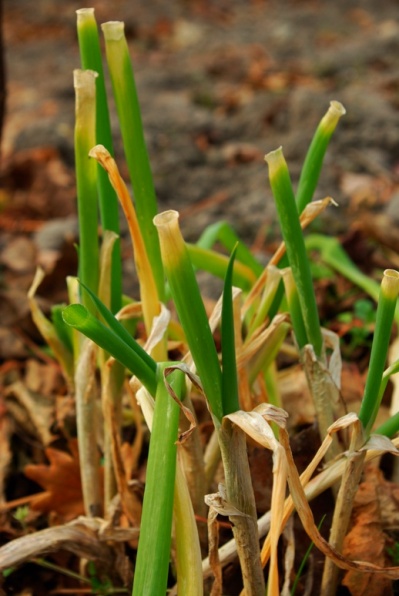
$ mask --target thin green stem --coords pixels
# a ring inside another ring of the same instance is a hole
[[[174,400],[169,394],[163,378],[163,371],[167,364],[158,366],[156,397],[153,422],[147,467],[146,479],[141,526],[134,580],[133,596],[141,596],[145,594],[166,594],[170,552],[177,449],[176,442],[178,433],[179,415],[180,411],[178,406]],[[175,371],[170,382],[176,395],[181,395],[184,382],[184,375],[179,371]]]
[[[381,397],[380,391],[389,344],[391,335],[391,331],[399,289],[399,273],[394,270],[386,270],[383,276],[377,310],[375,330],[370,358],[370,362],[364,394],[359,415],[367,437],[370,433],[379,409]]]
[[[223,415],[221,392],[221,374],[217,352],[190,258],[178,224],[178,213],[174,211],[166,211],[153,218],[159,234],[163,263],[176,309],[188,342],[189,347],[213,415],[220,421]]]
[[[104,325],[93,316],[83,305],[78,304],[74,304],[65,308],[63,312],[63,317],[65,322],[72,327],[77,329],[87,337],[93,341],[99,346],[108,352],[122,364],[138,377],[138,378],[151,394],[154,395],[156,388],[156,375],[153,368],[148,365],[147,361],[142,358],[140,354],[141,347],[137,345],[140,350],[135,350],[118,335]]]
[[[307,337],[307,343],[312,344],[317,357],[321,357],[323,349],[323,342],[309,263],[307,256],[302,232],[288,168],[281,147],[265,156],[269,169],[269,176],[272,189],[275,200],[282,233],[286,246],[287,255],[297,287],[302,314]]]
[[[342,247],[338,239],[318,234],[311,234],[305,239],[305,244],[308,251],[316,251],[320,252],[321,259],[328,265],[333,268],[350,281],[362,289],[377,302],[380,290],[379,284],[373,279],[361,272]],[[399,305],[397,304],[395,311],[395,321],[399,325]]]
[[[297,343],[300,349],[304,348],[307,342],[307,336],[302,314],[297,288],[293,277],[291,268],[286,268],[282,270],[283,281],[292,323]]]
[[[263,272],[263,266],[259,263],[250,250],[239,238],[234,229],[226,221],[221,221],[210,225],[205,229],[196,243],[196,246],[203,249],[212,249],[215,244],[219,241],[230,253],[237,244],[236,259],[251,269],[257,277]]]
[[[124,33],[124,22],[109,22],[102,24],[106,47],[106,53],[121,130],[127,163],[134,194],[138,220],[157,287],[160,300],[163,300],[165,295],[164,278],[158,237],[152,220],[157,212],[157,203],[152,175],[143,129],[137,92],[128,47]]]
[[[226,415],[240,409],[239,403],[237,370],[235,346],[234,319],[232,289],[232,278],[234,262],[237,247],[235,247],[231,255],[225,279],[222,303],[221,329],[222,339],[222,390],[223,414]]]
[[[224,279],[225,277],[229,261],[228,257],[212,250],[203,248],[197,245],[187,244],[187,249],[192,263],[194,267],[208,272],[217,277]],[[247,291],[250,289],[256,280],[256,276],[251,268],[239,262],[235,262],[233,272],[233,285]]]
[[[398,431],[399,433],[399,411],[395,414],[377,428],[373,433],[386,436],[392,439]]]
[[[90,289],[82,283],[80,284],[88,294],[96,308],[98,313],[114,333],[130,347],[146,364],[155,374],[156,368],[156,363],[146,351],[141,347],[112,313]]]
[[[98,29],[93,8],[85,8],[77,10],[77,29],[82,67],[97,72],[96,85],[96,144],[103,144],[113,156],[113,146],[109,113],[107,101],[105,84]],[[118,199],[106,172],[98,164],[97,176],[100,212],[103,230],[110,230],[119,236],[119,222]],[[111,294],[111,311],[115,313],[121,309],[122,281],[122,272],[120,242],[118,238],[114,245],[112,257],[111,282],[110,288]]]
[[[316,131],[309,148],[302,168],[296,196],[297,208],[299,213],[302,213],[307,204],[311,201],[319,179],[325,153],[333,133],[334,132],[339,120],[346,112],[342,104],[336,101],[331,101],[329,109],[322,119]]]

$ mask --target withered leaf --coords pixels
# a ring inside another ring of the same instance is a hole
[[[381,516],[381,510],[379,500],[379,493],[384,480],[381,471],[374,467],[369,466],[366,470],[365,480],[359,487],[355,500],[352,515],[353,525],[344,542],[343,554],[351,559],[369,561],[381,566],[386,565],[386,541],[387,537],[383,530]],[[392,594],[392,584],[391,580],[372,573],[364,573],[354,570],[350,570],[345,574],[343,585],[347,586],[353,596],[361,596],[367,594],[372,594],[376,596]]]
[[[39,464],[30,464],[26,466],[24,472],[27,477],[36,482],[45,489],[45,492],[35,495],[31,502],[32,509],[46,513],[55,512],[68,521],[84,513],[84,509],[80,473],[78,445],[76,440],[71,440],[69,444],[70,454],[50,447],[45,450],[46,455],[50,463],[49,465]]]

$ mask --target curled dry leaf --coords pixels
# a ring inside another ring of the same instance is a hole
[[[49,321],[43,313],[35,296],[38,288],[42,282],[45,276],[44,270],[38,268],[31,286],[28,292],[29,304],[33,321],[48,345],[51,347],[57,359],[60,363],[67,382],[72,393],[74,385],[74,378],[73,373],[74,369],[72,353],[68,350],[58,336],[53,324]]]
[[[119,575],[126,584],[131,580],[129,568],[126,564],[126,559],[123,553],[123,547],[115,543],[126,541],[133,537],[137,538],[137,530],[132,529],[128,532],[123,529],[116,528],[110,529],[104,520],[81,517],[65,525],[46,529],[35,533],[26,535],[9,542],[0,549],[0,571],[23,563],[35,557],[65,549],[81,558],[98,561],[105,570],[112,576]],[[109,545],[110,539],[115,544]]]
[[[219,514],[227,517],[232,516],[246,516],[246,514],[240,511],[230,503],[228,502],[226,493],[224,485],[220,483],[218,486],[219,491],[216,493],[205,495],[205,501],[208,506],[211,507]]]
[[[298,473],[295,465],[290,447],[288,434],[285,429],[281,429],[280,436],[280,440],[285,451],[288,463],[288,481],[291,495],[299,516],[306,532],[311,539],[323,554],[328,557],[339,567],[343,569],[372,573],[392,579],[399,579],[399,567],[382,567],[376,564],[359,561],[352,561],[345,557],[334,549],[320,534],[314,522],[313,515],[310,508]]]
[[[170,396],[172,397],[179,407],[181,411],[190,423],[189,429],[179,435],[177,443],[183,443],[190,437],[197,425],[197,422],[193,413],[190,409],[183,405],[181,401],[177,396],[170,385],[167,380],[168,375],[172,373],[175,370],[180,370],[188,376],[190,380],[202,394],[203,392],[202,384],[200,380],[190,369],[187,365],[183,363],[169,366],[165,368],[163,373],[165,385]]]
[[[159,315],[154,317],[150,334],[145,344],[144,349],[150,354],[154,347],[163,339],[171,318],[171,314],[169,310],[161,303],[161,311]]]
[[[337,203],[330,196],[318,201],[313,201],[306,206],[300,217],[301,228],[304,229],[330,205],[337,206]],[[283,241],[269,261],[269,266],[278,264],[285,253],[286,249]]]

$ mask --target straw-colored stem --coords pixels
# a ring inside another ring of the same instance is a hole
[[[98,218],[97,197],[97,168],[95,163],[88,159],[88,152],[96,141],[96,103],[95,98],[96,90],[95,83],[96,73],[91,71],[74,70],[74,83],[76,100],[75,109],[75,161],[77,188],[79,231],[79,277],[93,292],[97,292],[99,276]],[[83,303],[90,309],[94,309],[87,297],[83,297]]]
[[[313,398],[321,441],[326,437],[328,428],[334,423],[334,416],[333,405],[335,398],[334,393],[335,389],[330,374],[323,363],[317,358],[311,346],[306,346],[301,353],[301,359],[309,388]],[[334,435],[331,448],[326,455],[327,460],[334,459],[342,450],[340,446],[336,435]]]
[[[338,552],[342,551],[343,544],[349,524],[354,500],[359,484],[364,465],[366,455],[366,451],[361,451],[350,454],[341,483],[340,489],[337,496],[329,540],[330,545],[335,548]],[[321,593],[325,596],[335,596],[340,572],[340,569],[333,563],[331,559],[327,558],[325,562],[322,581]]]
[[[210,438],[207,444],[204,455],[205,484],[206,491],[209,491],[212,483],[213,483],[216,471],[220,462],[221,455],[217,430],[215,429]]]
[[[185,475],[180,466],[178,461],[176,472],[174,510],[176,558],[176,566],[178,581],[178,594],[186,596],[202,596],[203,590],[201,551],[198,530],[190,495],[185,478]]]
[[[231,423],[228,419],[224,419],[223,425],[219,429],[219,440],[224,468],[227,498],[229,503],[241,513],[237,515],[230,515],[229,518],[233,525],[233,531],[240,563],[245,592],[247,596],[265,596],[265,583],[261,565],[255,501],[248,462],[245,433],[237,426]]]
[[[312,462],[301,476],[301,480],[307,500],[311,501],[333,485],[343,476],[347,459],[341,458],[332,463],[320,473],[309,481],[315,470],[315,467]],[[219,557],[222,567],[234,561],[237,555],[235,540],[233,539],[219,548]],[[270,525],[271,512],[268,511],[258,519],[258,527],[259,537],[263,537],[268,532]],[[285,499],[282,523],[282,531],[295,508],[291,496]],[[270,556],[270,535],[268,535],[264,543],[261,553],[261,562],[264,567],[267,563]],[[204,580],[212,575],[212,570],[207,557],[202,564]],[[365,463],[379,456],[382,452],[378,450],[367,450]],[[399,436],[392,441],[393,445],[399,448]],[[323,457],[323,453],[317,460],[318,464]]]
[[[100,459],[97,444],[97,406],[95,376],[95,352],[93,343],[86,341],[81,352],[79,360],[77,364],[75,378],[77,431],[79,446],[79,455],[82,487],[83,497],[86,515],[92,517],[101,517],[103,511],[100,478]]]

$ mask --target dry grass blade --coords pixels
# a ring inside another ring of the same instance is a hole
[[[73,393],[74,381],[73,374],[74,368],[72,352],[71,354],[59,338],[53,325],[46,317],[40,309],[38,301],[35,296],[38,288],[42,282],[45,276],[44,270],[38,268],[31,286],[28,293],[29,304],[33,321],[47,343],[52,349],[58,361],[61,365],[68,385],[68,389]]]
[[[107,435],[111,443],[110,447],[111,449],[114,473],[123,511],[133,527],[138,527],[140,524],[142,508],[141,502],[135,494],[129,489],[128,482],[129,475],[127,474],[123,460],[119,426],[117,418],[118,418],[115,404],[112,398],[112,390],[110,390],[110,383],[112,383],[112,367],[115,363],[114,359],[109,359],[103,366],[102,372],[103,376],[103,409],[104,419],[107,429]]]
[[[210,506],[208,514],[208,530],[209,552],[209,562],[215,579],[211,591],[211,596],[222,596],[222,568],[220,562],[218,549],[219,539],[219,535],[217,518],[218,512],[214,507]]]
[[[308,535],[323,554],[334,561],[337,566],[344,569],[352,569],[358,571],[381,574],[392,579],[399,579],[399,567],[391,567],[383,568],[375,564],[356,561],[351,561],[335,550],[320,534],[314,522],[313,515],[310,508],[298,473],[295,465],[290,447],[288,434],[282,428],[280,436],[280,440],[285,450],[288,463],[288,481],[292,498],[301,521]]]
[[[98,145],[90,151],[89,155],[97,160],[107,172],[111,183],[117,194],[127,220],[132,241],[134,248],[134,257],[140,284],[140,291],[142,302],[143,313],[147,334],[151,331],[153,319],[160,313],[160,307],[158,299],[158,293],[147,253],[135,210],[126,186],[119,173],[118,169],[114,160],[106,149],[102,145]],[[159,353],[159,359],[155,350],[154,359],[163,360],[163,353]]]
[[[86,559],[98,561],[107,568],[111,568],[115,559],[115,547],[107,543],[109,536],[101,537],[101,522],[97,520],[87,520],[83,518],[79,518],[69,524],[47,529],[15,539],[2,547],[0,551],[0,571],[18,565],[33,558],[49,553],[56,552],[62,549],[68,551]],[[133,530],[128,537],[124,529],[122,540],[132,539],[137,536],[137,530]],[[115,541],[115,531],[112,537]]]
[[[304,488],[306,499],[310,501],[315,498],[333,485],[341,478],[345,468],[346,462],[343,456],[334,462],[330,463],[325,469],[312,479],[311,478],[316,469],[322,460],[331,443],[331,434],[349,425],[358,417],[354,414],[348,414],[347,416],[339,420],[329,429],[329,433],[310,464],[300,477],[301,482]],[[234,540],[230,540],[219,549],[219,556],[222,567],[234,561],[237,556],[236,547]],[[260,538],[265,535],[270,529],[271,512],[267,511],[262,517],[258,519],[258,530]],[[367,449],[366,462],[370,461],[382,454],[381,445],[376,445],[372,442],[373,436],[366,445]],[[283,514],[283,527],[284,527],[295,508],[291,495],[285,499]],[[270,535],[268,535],[265,540],[261,553],[261,557],[262,565],[265,566],[270,558]],[[208,557],[203,562],[203,577],[206,578],[212,574]],[[394,448],[399,447],[399,437],[394,439],[390,443]]]

